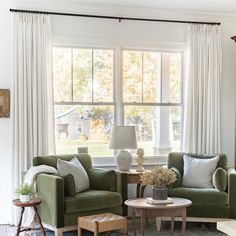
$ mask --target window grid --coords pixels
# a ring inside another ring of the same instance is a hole
[[[113,95],[113,102],[94,102],[94,49],[92,49],[92,63],[91,67],[92,71],[92,102],[74,102],[74,93],[73,89],[74,85],[74,72],[73,49],[77,48],[71,48],[71,98],[71,102],[54,102],[55,105],[88,105],[96,106],[109,105],[114,106],[113,111],[114,109],[114,124],[118,124],[117,120],[122,120],[121,124],[124,124],[124,110],[125,106],[145,106],[160,107],[164,106],[171,107],[181,107],[183,113],[183,81],[182,77],[183,77],[182,71],[183,63],[183,55],[181,52],[181,68],[180,75],[181,73],[180,98],[180,102],[178,103],[169,102],[167,103],[163,102],[162,95],[162,86],[163,82],[162,71],[162,52],[156,51],[161,53],[161,60],[160,62],[161,66],[160,91],[160,102],[144,102],[144,52],[147,52],[142,50],[142,98],[141,102],[123,102],[123,53],[126,49],[120,50],[119,48],[118,52],[113,50],[113,91],[112,89]],[[96,48],[99,50],[107,50],[104,48]],[[114,87],[118,84],[119,84],[118,89]],[[120,61],[120,67],[117,63],[117,61]],[[79,47],[79,49],[85,49],[87,48]],[[120,82],[116,82],[121,78]],[[121,94],[121,96],[117,96],[117,94]],[[120,115],[116,116],[118,112]],[[120,98],[118,102],[117,98]],[[148,51],[151,52],[156,52],[154,51]],[[136,51],[141,51],[140,49]],[[118,107],[120,103],[120,108]],[[183,114],[181,118],[183,119]],[[131,50],[134,51],[136,50]],[[182,136],[182,131],[181,134]]]

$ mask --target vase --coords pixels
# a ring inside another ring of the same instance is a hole
[[[20,195],[20,202],[29,202],[31,198],[31,196],[29,195]]]
[[[116,158],[115,156],[117,166],[120,171],[129,171],[130,167],[131,169],[132,162],[132,158],[131,154],[127,151],[122,150],[120,151],[116,154]]]
[[[167,200],[168,195],[167,194],[167,187],[164,186],[162,187],[153,186],[152,189],[152,199],[155,200]]]

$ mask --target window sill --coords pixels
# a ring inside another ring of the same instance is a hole
[[[93,166],[96,167],[102,167],[109,168],[107,167],[116,168],[115,158],[113,157],[94,157],[93,159],[92,157]],[[167,155],[162,155],[160,156],[153,156],[145,157],[144,164],[144,166],[164,165],[168,164],[167,163]],[[132,168],[133,167],[137,166],[137,164],[135,160],[135,158],[133,158],[132,164]]]

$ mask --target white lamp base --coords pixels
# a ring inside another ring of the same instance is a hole
[[[117,166],[120,171],[129,171],[130,168],[132,164],[132,155],[127,151],[121,150],[123,151],[119,151],[116,155],[115,158]]]

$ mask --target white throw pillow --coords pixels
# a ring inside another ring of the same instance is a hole
[[[79,160],[75,157],[70,162],[66,161],[59,159],[58,158],[57,164],[58,174],[61,176],[65,176],[69,174],[72,174],[74,178],[76,194],[77,193],[87,190],[90,186],[89,179],[87,173],[82,165]]]
[[[182,186],[186,187],[205,188],[213,188],[212,177],[215,170],[218,162],[219,160],[219,156],[213,157],[215,158],[206,159],[202,159],[194,158],[190,156],[186,155],[185,154],[183,158],[184,160],[184,170],[182,182]]]

